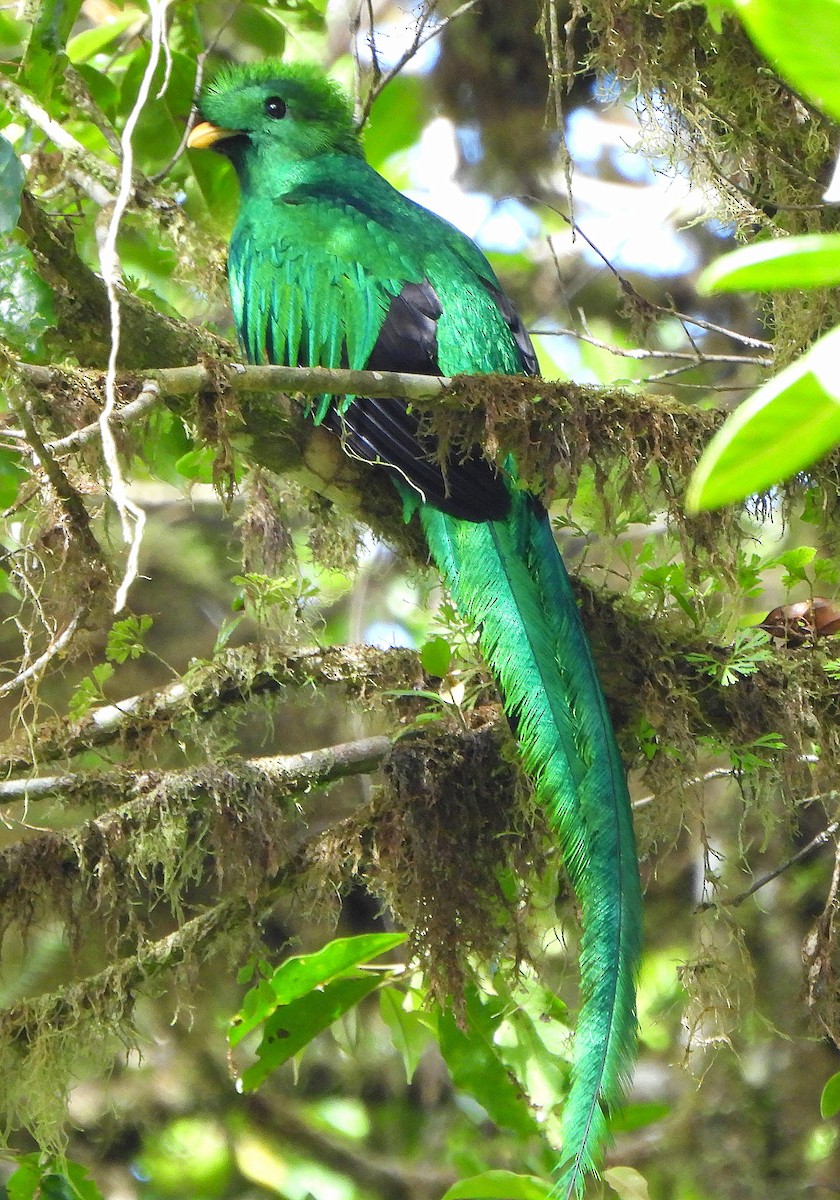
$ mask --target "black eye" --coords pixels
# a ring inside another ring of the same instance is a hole
[[[278,96],[271,96],[266,99],[264,107],[266,114],[273,119],[282,119],[286,114],[287,110],[287,106],[284,100]]]

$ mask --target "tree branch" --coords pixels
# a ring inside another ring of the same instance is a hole
[[[206,880],[232,894],[255,895],[310,834],[296,799],[341,778],[372,772],[382,765],[391,748],[391,738],[378,736],[298,754],[227,762],[169,772],[116,770],[25,781],[23,788],[12,786],[6,796],[43,797],[62,792],[67,799],[95,807],[119,803],[102,815],[66,832],[43,831],[0,852],[0,931],[15,923],[25,928],[47,916],[60,916],[76,940],[87,934],[78,917],[93,901],[108,925],[140,935],[151,918],[149,898],[164,899],[178,913],[188,884]]]
[[[57,720],[40,723],[34,748],[29,738],[9,742],[1,751],[7,773],[27,771],[109,745],[120,744],[129,748],[163,732],[171,732],[206,720],[226,708],[290,688],[340,686],[349,697],[371,701],[377,699],[383,690],[408,689],[427,685],[416,653],[406,649],[384,651],[371,646],[341,646],[290,651],[262,645],[225,650],[214,662],[194,665],[182,678],[161,690],[144,693],[96,709],[76,722]]]
[[[89,805],[94,798],[97,803],[114,803],[132,794],[138,799],[154,792],[158,799],[166,800],[167,795],[181,795],[197,787],[214,788],[217,784],[212,767],[161,772],[116,770],[72,773],[18,780],[0,780],[0,802],[41,800],[61,794],[66,801]],[[228,762],[219,777],[227,779],[231,770],[241,771],[286,795],[296,795],[340,778],[377,770],[391,746],[391,739],[383,735],[290,755],[267,756]]]
[[[421,414],[425,426],[439,441],[442,453],[457,455],[480,443],[490,458],[501,463],[509,452],[515,456],[521,478],[540,491],[552,483],[559,466],[566,494],[572,494],[582,471],[590,465],[598,478],[610,478],[618,504],[649,495],[651,505],[666,506],[672,518],[699,538],[732,523],[730,516],[712,515],[687,521],[679,501],[700,452],[724,416],[720,412],[695,409],[670,397],[640,396],[616,388],[602,388],[516,376],[461,376],[451,379],[393,373],[229,364],[217,362],[124,375],[119,388],[122,405],[133,401],[139,391],[157,387],[176,413],[200,423],[217,408],[227,436],[250,436],[249,458],[281,475],[290,476],[357,515],[380,534],[425,559],[426,552],[417,531],[404,525],[389,480],[343,453],[337,438],[313,426],[302,407],[291,402],[288,395],[350,394],[404,399]],[[51,393],[53,409],[72,412],[73,398],[81,394],[101,408],[104,385],[102,373],[21,364],[21,374],[32,386]],[[201,396],[199,416],[191,398]],[[224,403],[228,394],[237,398],[237,404]]]

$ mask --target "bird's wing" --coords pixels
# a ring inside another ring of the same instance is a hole
[[[405,236],[393,207],[398,193],[373,189],[367,194],[332,181],[300,186],[275,202],[271,225],[245,225],[231,245],[232,293],[236,318],[247,356],[253,361],[362,368],[434,375],[443,374],[437,333],[443,316],[445,341],[452,342],[451,327],[459,322],[458,312],[452,313],[446,330],[446,306],[457,308],[467,287],[502,328],[506,353],[500,363],[453,360],[452,351],[444,357],[447,370],[536,369],[536,359],[522,323],[480,253],[473,255],[484,268],[479,276],[471,262],[443,247]],[[503,477],[474,447],[439,463],[435,438],[421,432],[419,418],[400,400],[353,397],[346,402],[320,404],[316,416],[341,436],[349,453],[385,466],[415,489],[420,498],[455,516],[474,521],[503,518],[509,507],[509,493]],[[398,196],[414,218],[419,213],[452,236],[457,232]],[[428,269],[435,275],[436,287],[427,276]],[[487,335],[499,339],[498,329]]]

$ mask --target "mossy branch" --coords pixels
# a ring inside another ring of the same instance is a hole
[[[213,767],[159,772],[116,770],[97,772],[72,773],[19,780],[0,780],[0,804],[16,800],[38,800],[60,795],[68,802],[86,805],[112,803],[131,795],[139,799],[152,793],[165,796],[168,791],[182,795],[193,787],[216,787]],[[231,769],[245,772],[275,789],[278,795],[296,795],[340,778],[374,770],[381,764],[391,744],[389,737],[378,736],[289,755],[265,756],[226,764],[219,774],[227,779]],[[0,854],[0,879],[3,858]]]
[[[225,439],[236,438],[246,458],[283,476],[290,476],[349,511],[408,552],[426,557],[420,537],[404,524],[386,476],[346,456],[335,436],[313,426],[302,404],[294,404],[290,395],[311,397],[324,392],[404,399],[420,414],[428,431],[438,439],[442,455],[458,456],[480,443],[488,457],[499,463],[513,453],[522,479],[535,491],[550,492],[558,485],[564,495],[573,496],[582,471],[591,466],[600,482],[613,478],[617,508],[647,497],[651,510],[665,508],[699,543],[712,543],[712,532],[726,528],[732,518],[715,515],[687,520],[680,499],[702,448],[724,416],[719,412],[696,409],[667,396],[642,396],[619,389],[512,376],[462,376],[451,379],[393,373],[229,364],[217,360],[191,366],[143,371],[121,377],[120,392],[126,419],[144,415],[156,389],[171,408],[211,437],[213,428],[224,429]],[[103,407],[103,372],[21,364],[19,370],[28,383],[50,395],[52,412],[79,412],[81,396],[88,414]],[[95,436],[92,424],[49,444],[53,453],[66,453]]]
[[[161,733],[206,720],[230,707],[292,688],[320,688],[339,685],[347,697],[375,702],[384,690],[424,687],[424,677],[417,653],[406,649],[381,650],[366,644],[290,650],[260,644],[225,650],[213,662],[195,663],[181,679],[160,690],[152,691],[97,708],[77,721],[53,720],[39,724],[37,739],[21,738],[0,748],[7,771],[17,773],[61,761],[109,745],[136,746]]]
[[[387,756],[392,742],[384,735],[297,754],[251,759],[168,772],[113,770],[4,783],[6,801],[21,791],[28,800],[61,793],[66,800],[96,808],[128,801],[69,832],[44,832],[7,847],[0,855],[0,933],[14,922],[25,926],[44,917],[62,914],[73,935],[79,937],[78,916],[90,888],[97,892],[96,907],[120,926],[138,923],[125,899],[134,892],[139,900],[158,891],[177,909],[184,882],[203,878],[209,857],[216,879],[229,879],[231,890],[249,891],[276,872],[277,860],[301,841],[301,821],[295,799],[335,780],[376,770]],[[150,883],[164,864],[163,881]]]
[[[772,730],[786,743],[785,770],[801,772],[801,757],[818,733],[828,763],[836,750],[840,711],[835,684],[822,668],[823,652],[820,648],[780,649],[770,660],[758,662],[754,673],[727,687],[715,675],[715,663],[726,663],[728,648],[708,643],[669,617],[654,618],[626,597],[618,597],[578,579],[574,584],[613,718],[630,755],[637,751],[634,734],[643,716],[657,731],[660,742],[690,748],[701,736],[713,736],[726,745],[744,746]],[[45,722],[37,730],[37,766],[66,761],[89,750],[116,744],[129,749],[159,734],[180,732],[223,711],[289,689],[338,687],[349,697],[376,703],[393,690],[427,689],[434,684],[425,677],[417,653],[401,648],[384,651],[366,645],[286,651],[264,646],[248,646],[225,651],[216,662],[196,665],[181,680],[165,688],[99,708],[75,723]],[[34,770],[32,746],[28,742],[5,748],[10,773]],[[7,781],[8,790],[53,786],[36,780]],[[86,777],[61,773],[54,781],[84,788]]]

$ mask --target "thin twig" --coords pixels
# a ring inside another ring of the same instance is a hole
[[[578,234],[601,260],[617,281],[622,291],[636,303],[652,313],[675,318],[684,324],[689,324],[708,331],[718,333],[757,349],[773,350],[772,343],[679,311],[671,307],[659,305],[643,296],[634,286],[614,265],[578,224],[563,210],[549,203],[543,198],[526,193],[518,198],[546,206],[570,226],[574,235]]]
[[[732,778],[737,774],[736,769],[732,767],[713,768],[701,775],[686,781],[683,785],[685,789],[720,778]],[[639,810],[650,805],[658,798],[656,793],[651,793],[633,802],[632,806],[634,810]]]
[[[197,102],[201,92],[207,55],[208,51],[200,52],[196,59],[196,70],[191,109],[179,145],[166,166],[149,177],[149,183],[158,184],[166,177],[179,160],[186,150],[189,137],[198,115]]]
[[[410,45],[393,66],[374,80],[362,106],[359,126],[363,125],[367,120],[374,102],[384,89],[403,69],[419,50],[431,40],[439,36],[450,23],[474,8],[479,4],[481,0],[467,0],[448,16],[437,21],[431,29],[426,29],[430,21],[436,14],[439,0],[432,0],[424,8],[418,19],[414,37]]]
[[[64,650],[74,635],[83,614],[83,610],[79,610],[65,627],[63,631],[52,641],[45,651],[26,668],[11,679],[0,685],[0,697],[6,696],[26,682],[41,674],[52,660]]]
[[[697,906],[697,911],[705,911],[711,909],[737,907],[742,904],[751,896],[830,841],[840,828],[840,820],[835,820],[813,838],[802,848],[772,870],[759,878],[747,889],[728,899],[703,902]],[[837,800],[840,793],[833,791],[820,796],[809,797],[808,801],[813,802],[817,800]]]
[[[159,386],[155,380],[146,380],[137,398],[112,413],[112,421],[122,426],[126,426],[146,415],[161,402],[161,395]],[[60,456],[89,443],[100,435],[100,426],[98,421],[81,428],[62,438],[46,443],[46,449],[55,455]]]
[[[694,366],[710,363],[744,364],[773,367],[773,359],[744,355],[708,354],[698,348],[694,351],[672,351],[642,348],[632,349],[614,346],[590,335],[569,328],[549,329],[537,329],[528,330],[530,334],[542,336],[569,336],[618,356],[639,360],[656,359],[679,360],[687,361]]]

